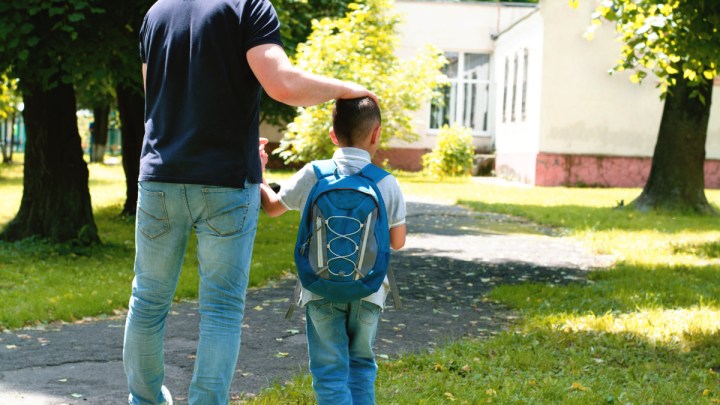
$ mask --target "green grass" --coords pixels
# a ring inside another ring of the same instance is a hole
[[[134,245],[134,223],[132,219],[120,217],[125,193],[124,176],[120,165],[103,165],[91,164],[90,169],[90,187],[96,224],[103,244],[87,248],[50,244],[37,240],[29,240],[16,243],[0,243],[0,311],[0,329],[13,328],[59,320],[72,321],[86,317],[110,315],[127,307],[133,275]],[[269,280],[290,272],[293,267],[292,251],[299,214],[289,213],[279,218],[271,219],[261,214],[250,275],[250,286],[261,286]],[[22,194],[22,165],[0,166],[0,226],[13,218],[19,207]],[[197,297],[198,278],[196,252],[196,240],[194,236],[189,243],[175,299],[193,299]]]
[[[552,404],[688,404],[720,403],[720,391],[716,371],[720,366],[720,267],[718,251],[720,236],[720,218],[666,213],[640,214],[630,211],[612,209],[623,199],[626,204],[639,194],[640,189],[598,189],[532,188],[479,184],[466,179],[441,183],[429,182],[418,174],[397,173],[405,193],[430,198],[441,196],[447,201],[457,201],[476,210],[497,212],[522,217],[555,229],[555,234],[574,236],[597,252],[614,255],[617,261],[613,268],[591,271],[588,282],[563,286],[535,283],[496,287],[487,297],[517,309],[522,317],[510,330],[485,340],[463,340],[432,351],[380,362],[377,386],[377,403],[389,404],[486,403],[513,404],[543,403]],[[303,374],[284,386],[274,386],[249,403],[265,404],[284,403],[311,404],[314,400],[309,377]],[[720,206],[720,191],[713,190],[706,192],[713,205]]]
[[[522,317],[510,330],[485,340],[464,340],[427,352],[380,362],[377,386],[378,404],[490,403],[517,404],[538,403],[557,404],[691,404],[720,403],[717,372],[720,367],[720,295],[720,218],[662,213],[641,214],[613,209],[622,199],[626,204],[639,194],[639,189],[588,189],[512,187],[482,184],[467,180],[432,182],[417,174],[397,173],[406,194],[461,203],[477,210],[498,212],[525,218],[555,229],[555,233],[575,237],[597,252],[616,256],[617,265],[590,273],[588,282],[561,286],[533,283],[497,287],[487,297],[517,309]],[[0,244],[0,326],[11,327],[58,319],[69,320],[110,313],[126,306],[132,274],[133,223],[118,217],[123,200],[122,174],[120,167],[91,165],[91,192],[103,245],[85,250],[28,241],[15,244]],[[297,215],[272,219],[262,217],[255,248],[251,284],[258,285],[289,270]],[[288,384],[275,386],[250,402],[260,404],[312,404],[314,399],[308,375],[301,375]],[[17,167],[0,167],[0,224],[10,220],[18,208],[22,191],[21,170]],[[190,244],[177,298],[193,298],[196,293],[197,277],[194,245]],[[720,203],[720,190],[707,191],[708,199],[717,207]]]

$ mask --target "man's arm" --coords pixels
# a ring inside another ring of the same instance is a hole
[[[392,249],[397,250],[401,249],[405,245],[407,229],[406,224],[403,224],[395,227],[390,228],[390,244]]]
[[[363,87],[356,84],[313,74],[293,66],[281,46],[274,44],[264,44],[251,48],[247,53],[247,59],[250,67],[267,94],[277,101],[294,106],[307,106],[320,104],[333,99],[350,98],[357,98],[367,96],[372,98],[377,102],[377,96]]]
[[[146,91],[146,84],[147,68],[147,64],[143,62],[142,67],[143,83],[144,87],[144,91]]]

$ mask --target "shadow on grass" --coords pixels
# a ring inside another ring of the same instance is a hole
[[[674,252],[688,254],[696,256],[703,258],[711,259],[715,259],[720,258],[720,241],[705,242],[707,243],[677,245],[674,248]]]
[[[23,179],[22,177],[10,176],[9,177],[3,176],[3,174],[0,170],[0,185],[5,186],[18,186],[22,187],[23,185]]]
[[[691,267],[683,266],[643,266],[620,263],[613,270],[592,272],[589,276],[590,284],[571,284],[559,289],[550,285],[533,283],[501,286],[491,292],[490,297],[527,312],[531,316],[548,316],[562,314],[604,314],[610,312],[630,313],[640,308],[656,308],[667,309],[684,308],[701,305],[720,308],[720,284],[716,282],[720,277],[720,266]]]
[[[666,233],[676,233],[690,230],[695,231],[717,231],[720,227],[720,216],[704,216],[688,214],[653,212],[643,213],[626,209],[619,209],[571,205],[549,206],[509,204],[491,204],[475,201],[460,200],[460,203],[480,212],[488,211],[523,217],[538,223],[576,231],[587,230],[601,231],[605,230],[620,229],[628,231],[657,230]]]

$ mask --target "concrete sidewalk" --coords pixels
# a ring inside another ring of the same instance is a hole
[[[609,265],[612,258],[594,256],[578,242],[568,238],[534,234],[504,234],[493,231],[495,223],[521,220],[500,215],[474,213],[459,207],[415,200],[408,202],[408,242],[405,249],[394,256],[393,261],[404,304],[403,310],[385,309],[376,342],[376,353],[380,359],[393,358],[405,352],[427,350],[461,337],[481,337],[491,335],[505,328],[516,315],[504,307],[483,301],[483,296],[496,285],[531,281],[549,283],[583,282],[588,269]],[[124,313],[114,317],[71,324],[54,324],[39,328],[0,332],[0,405],[126,404],[127,391],[122,362],[122,345]],[[298,311],[290,322],[283,319],[295,281],[287,279],[248,292],[241,351],[232,390],[234,398],[256,393],[274,383],[283,383],[299,372],[306,372],[307,366],[303,312]],[[185,404],[194,361],[199,319],[196,302],[181,302],[173,305],[166,329],[166,383],[177,404]]]

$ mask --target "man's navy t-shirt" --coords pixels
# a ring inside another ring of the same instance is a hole
[[[261,183],[262,176],[258,150],[260,85],[247,63],[246,52],[256,46],[264,44],[282,44],[276,12],[268,0],[159,0],[148,11],[140,32],[140,51],[143,62],[147,64],[145,119],[145,135],[142,148],[139,180],[213,185],[242,188],[246,180],[252,183]]]

